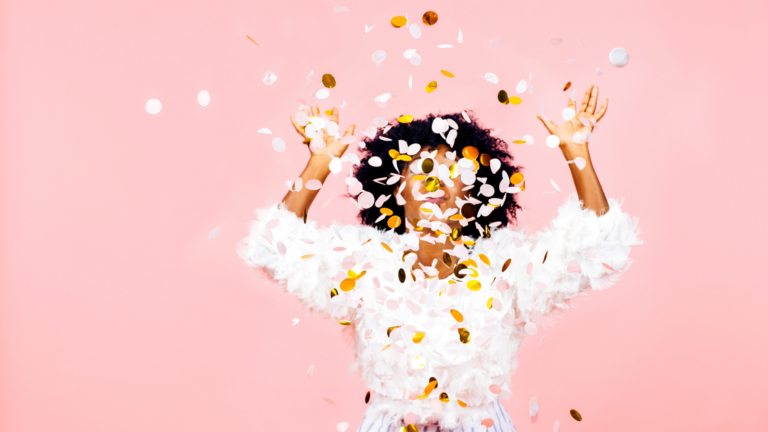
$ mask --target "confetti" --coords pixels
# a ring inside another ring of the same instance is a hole
[[[556,46],[560,44],[564,40],[561,38],[557,37],[550,40],[549,43],[550,46]]]
[[[628,62],[629,58],[628,53],[624,48],[618,47],[611,50],[609,54],[609,60],[612,65],[617,67],[621,67],[625,66]]]
[[[586,166],[587,163],[585,159],[581,157],[578,157],[573,160],[573,161],[579,170],[583,170]]]
[[[529,407],[529,414],[531,417],[535,417],[538,414],[539,406],[537,402],[533,402]]]
[[[411,24],[409,27],[409,32],[411,36],[415,39],[419,39],[421,37],[422,33],[422,32],[419,26],[415,24]]]
[[[330,96],[330,90],[326,88],[322,88],[315,93],[316,98],[321,100],[325,99]]]
[[[499,394],[501,393],[501,389],[500,386],[494,384],[489,387],[489,391],[494,394]]]
[[[467,284],[467,288],[471,290],[472,291],[478,291],[482,288],[481,283],[477,280],[470,280]]]
[[[538,329],[535,323],[531,322],[529,322],[524,326],[524,330],[526,334],[530,335],[534,335],[537,333]]]
[[[275,137],[272,141],[272,146],[273,148],[276,152],[281,153],[285,151],[286,147],[285,143],[281,138],[277,137]]]
[[[438,19],[438,15],[436,12],[432,11],[428,11],[423,14],[422,18],[422,22],[428,26],[431,26],[437,23]]]
[[[265,134],[272,134],[271,130],[267,128],[261,128],[256,132],[260,133]]]
[[[217,237],[219,233],[219,227],[215,228],[209,233],[209,239],[213,239]]]
[[[481,421],[481,425],[482,425],[489,429],[494,426],[494,422],[491,418],[487,418]]]
[[[511,103],[513,105],[519,105],[522,103],[522,99],[516,96],[513,96],[509,98],[509,103]]]
[[[371,394],[371,393],[369,390],[366,394],[365,399],[365,403],[368,404],[370,400]]]
[[[559,146],[560,142],[560,138],[556,135],[549,135],[545,141],[547,146],[551,148],[555,148]]]
[[[436,90],[437,86],[437,82],[435,81],[431,81],[427,86],[425,90],[426,90],[427,93],[431,93]]]
[[[556,420],[553,426],[553,432],[559,432],[560,428],[560,424],[559,420]]]
[[[568,121],[572,120],[575,116],[575,110],[571,108],[564,108],[561,114],[564,120]]]
[[[412,91],[412,75],[410,75],[409,78],[408,83],[409,87],[409,91]]]
[[[503,38],[499,37],[488,42],[490,48],[495,49],[500,47],[502,43],[502,39]]]
[[[510,178],[510,183],[513,184],[517,184],[521,183],[524,179],[524,177],[522,173],[514,173]]]
[[[416,52],[418,50],[414,49],[406,49],[408,50],[404,51],[403,56],[407,59],[411,59]]]
[[[387,55],[385,51],[381,50],[376,50],[372,55],[372,61],[376,64],[378,65],[385,60]]]
[[[390,22],[392,26],[396,28],[400,28],[406,25],[407,21],[407,18],[403,16],[394,16],[396,17],[392,18]]]
[[[415,53],[410,59],[411,64],[418,66],[420,65],[422,60],[421,56],[417,53]]]
[[[559,192],[561,191],[557,184],[555,183],[553,179],[550,179],[551,184],[556,191]]]
[[[299,322],[299,318],[293,318],[292,322],[293,322],[292,326],[294,326],[298,324]]]
[[[248,35],[245,36],[252,42],[258,46],[260,45],[253,39],[253,38]]]
[[[398,228],[401,224],[401,219],[400,217],[395,215],[396,216],[392,216],[388,219],[387,224],[389,228],[394,229]]]
[[[375,25],[370,27],[369,28],[366,24],[365,26],[365,32],[366,34],[375,27]]]
[[[347,326],[351,325],[351,323],[350,321],[342,320],[338,321],[338,322],[340,325]]]
[[[509,98],[507,92],[504,90],[500,90],[498,93],[497,98],[499,102],[506,105],[509,104]]]
[[[462,43],[463,41],[463,36],[462,31],[463,30],[459,29],[458,38],[458,43]]]
[[[344,6],[335,6],[334,8],[334,12],[346,12],[350,11],[350,9]]]
[[[162,106],[161,102],[157,99],[149,99],[145,104],[145,109],[149,114],[153,115],[157,114],[161,111],[162,107]]]
[[[526,80],[520,80],[516,86],[516,93],[520,94],[525,93],[528,87],[528,82],[527,84]]]
[[[349,426],[349,423],[347,422],[341,422],[337,424],[337,431],[340,432],[346,432]]]
[[[335,405],[335,402],[332,400],[328,398],[324,397],[323,396],[323,400],[324,400],[329,403],[333,405]]]
[[[335,87],[336,85],[336,80],[334,76],[333,78],[333,75],[327,73],[322,76],[322,83],[326,88],[330,89]]]
[[[572,83],[570,81],[568,82],[567,82],[563,89],[563,91],[566,91],[570,88]]]
[[[307,259],[311,258],[315,256],[315,254],[307,254],[309,255],[305,255],[301,256],[301,259]]]
[[[464,319],[462,314],[458,311],[454,309],[451,309],[450,312],[454,319],[458,322],[463,322]]]
[[[210,95],[208,91],[204,90],[203,90],[198,93],[197,100],[199,104],[200,105],[204,107],[208,105],[210,102]]]
[[[441,73],[447,77],[452,78],[456,76],[454,74],[450,72],[445,70],[441,70]]]
[[[575,419],[577,421],[582,421],[582,416],[577,410],[571,409],[570,412],[571,417]]]
[[[467,405],[466,403],[462,401],[457,399],[457,403],[462,407],[466,407]]]
[[[467,329],[463,328],[458,328],[459,337],[461,342],[465,344],[471,341],[471,337],[470,333]]]
[[[272,72],[271,71],[267,71],[263,81],[266,85],[271,85],[277,80],[277,76]]]
[[[418,344],[422,342],[423,338],[425,337],[425,333],[421,332],[419,332],[414,335],[412,339],[414,343]]]
[[[603,72],[599,67],[596,67],[596,75],[600,75],[604,73]]]

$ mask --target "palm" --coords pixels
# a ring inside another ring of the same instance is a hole
[[[314,139],[308,138],[305,131],[305,127],[300,125],[295,118],[291,116],[292,123],[297,132],[302,136],[304,144],[308,144],[308,147],[312,153],[319,155],[329,153],[336,157],[341,157],[348,147],[348,144],[342,144],[340,139],[336,139],[336,137],[328,134],[325,128],[317,132]],[[305,109],[303,111],[310,117],[320,117],[321,112],[318,106],[311,107],[311,112]],[[339,119],[339,113],[337,108],[333,108],[329,121],[334,122],[338,125]],[[355,125],[350,125],[346,130],[343,136],[354,135]]]
[[[604,115],[607,109],[608,100],[604,99],[600,109],[595,113],[598,95],[598,87],[594,86],[590,86],[585,93],[581,106],[577,112],[576,110],[576,103],[569,98],[568,108],[573,110],[576,111],[572,119],[560,125],[556,125],[553,121],[544,117],[538,117],[543,123],[551,135],[557,135],[560,140],[560,146],[571,146],[586,145],[591,137],[591,133],[595,125]]]

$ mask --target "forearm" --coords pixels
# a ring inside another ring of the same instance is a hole
[[[319,190],[310,190],[303,186],[299,192],[289,191],[283,200],[287,209],[295,214],[300,218],[304,217],[305,208],[307,212],[319,192]],[[329,165],[331,159],[328,155],[320,154],[313,154],[310,158],[305,168],[300,176],[304,185],[311,180],[317,180],[324,183],[330,172]]]
[[[572,161],[579,156],[587,161],[586,166],[580,170],[575,163],[568,164],[570,168],[579,199],[583,202],[584,208],[593,210],[599,217],[609,210],[609,205],[592,163],[587,145],[572,146],[560,147],[567,161]]]

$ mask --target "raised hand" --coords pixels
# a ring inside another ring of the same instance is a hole
[[[605,115],[608,105],[608,99],[604,99],[599,109],[595,113],[598,96],[598,86],[591,85],[587,90],[582,101],[580,108],[572,119],[558,126],[552,120],[538,116],[550,134],[558,136],[560,140],[560,147],[586,146],[591,137],[591,133],[596,123]],[[568,108],[576,110],[576,103],[569,98]]]
[[[328,134],[327,129],[322,129],[312,138],[307,138],[306,126],[303,126],[291,115],[291,121],[296,131],[303,137],[303,143],[307,145],[313,155],[322,155],[329,152],[336,157],[341,157],[348,147],[348,144],[342,144],[340,139],[336,139],[335,135]],[[304,109],[303,111],[309,119],[310,124],[312,118],[318,118],[322,115],[318,105],[311,107],[311,111]],[[338,125],[339,123],[339,109],[334,107],[331,115],[328,121]],[[354,134],[355,125],[350,125],[346,130],[342,138]],[[322,136],[318,135],[322,132]]]

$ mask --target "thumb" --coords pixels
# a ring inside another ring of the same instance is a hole
[[[355,129],[355,125],[350,125],[346,130],[343,136],[345,136],[354,135]]]
[[[553,134],[555,129],[557,128],[557,125],[551,120],[547,118],[545,120],[545,118],[541,116],[537,116],[537,117],[543,124],[550,134]]]

